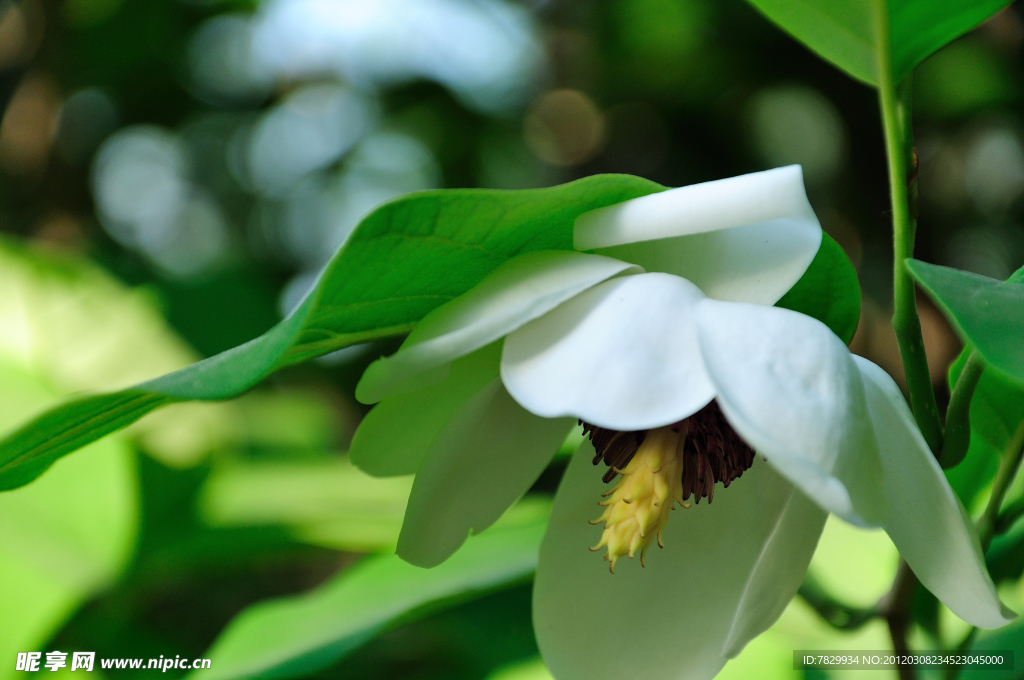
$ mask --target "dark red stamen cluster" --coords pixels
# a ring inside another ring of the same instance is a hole
[[[725,488],[752,466],[755,455],[753,449],[742,440],[725,418],[717,402],[713,401],[693,415],[671,427],[677,431],[686,430],[685,438],[681,440],[684,458],[682,477],[684,501],[693,496],[698,504],[705,496],[710,504],[713,499],[715,483],[722,482]],[[580,421],[596,450],[593,465],[603,462],[610,468],[602,478],[606,483],[611,481],[630,461],[646,437],[648,431],[620,431],[603,428]]]
[[[589,437],[595,448],[596,454],[593,460],[594,466],[603,461],[609,468],[602,478],[605,483],[611,482],[618,474],[617,470],[622,470],[630,461],[646,437],[647,431],[621,431],[608,429],[595,426],[580,420],[584,430],[584,434]]]
[[[715,482],[722,482],[726,488],[745,471],[750,468],[756,455],[753,449],[742,440],[725,418],[715,400],[687,419],[688,431],[684,444],[683,499],[687,501],[693,495],[697,504],[702,498],[707,497],[709,504],[713,499]]]

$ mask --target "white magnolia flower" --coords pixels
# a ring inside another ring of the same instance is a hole
[[[879,367],[850,354],[840,339],[816,319],[772,306],[800,277],[818,250],[822,232],[804,193],[800,168],[791,167],[657,193],[582,215],[574,227],[577,252],[539,252],[514,258],[468,292],[426,316],[396,354],[370,365],[356,391],[360,401],[378,404],[361,424],[350,452],[355,463],[374,475],[416,474],[397,551],[412,564],[431,567],[449,557],[470,533],[484,530],[534,483],[579,418],[591,435],[572,460],[560,485],[542,549],[534,589],[534,623],[543,658],[558,679],[709,678],[780,615],[803,579],[829,511],[859,525],[884,527],[921,582],[962,618],[980,627],[998,627],[1014,615],[1001,606],[983,561],[976,533],[923,440],[895,383]],[[621,557],[645,551],[656,539],[665,549],[614,570],[587,547],[605,548],[612,568]],[[670,513],[674,504],[697,505]],[[614,490],[604,482],[620,474]]]

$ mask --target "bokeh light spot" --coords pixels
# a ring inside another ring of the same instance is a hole
[[[601,149],[605,139],[605,124],[604,117],[590,98],[579,90],[560,89],[547,92],[532,105],[524,121],[524,136],[528,146],[540,158],[550,164],[561,166],[577,165],[595,156]]]

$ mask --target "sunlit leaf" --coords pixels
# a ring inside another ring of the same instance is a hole
[[[870,84],[877,84],[879,64],[891,60],[893,79],[899,81],[928,56],[977,25],[1009,3],[1009,0],[749,0],[752,4],[778,25],[818,54],[855,78]],[[889,25],[889,37],[880,44],[876,36],[878,16],[885,17]]]
[[[912,275],[934,301],[963,340],[973,345],[985,361],[988,368],[1000,372],[1013,381],[1024,386],[1024,268],[1016,272],[1006,281],[1000,281],[972,273],[909,259],[907,266]]]
[[[21,489],[0,496],[0,604],[0,658],[13,660],[18,652],[39,650],[48,638],[86,599],[111,584],[128,562],[136,536],[137,480],[131,453],[123,441],[108,439],[90,446],[78,456],[60,463],[45,479]],[[7,425],[34,409],[55,399],[40,379],[5,361],[0,364],[0,427]],[[16,677],[13,663],[0,665],[0,678]]]
[[[304,595],[259,603],[242,612],[231,622],[206,655],[212,659],[211,669],[197,672],[194,677],[209,680],[227,680],[237,678],[279,678],[300,676],[330,665],[380,633],[433,611],[481,594],[526,581],[534,571],[545,522],[509,528],[495,528],[471,539],[447,561],[432,570],[414,567],[394,555],[368,557],[319,588]]]
[[[828,234],[823,234],[821,246],[809,268],[797,283],[775,305],[800,312],[822,321],[847,344],[851,342],[859,321],[861,301],[861,294],[856,270],[840,246]]]
[[[199,358],[174,332],[163,317],[156,299],[146,289],[131,289],[86,260],[31,247],[12,240],[0,239],[0,352],[28,370],[44,378],[59,397],[90,391],[119,389],[189,365]],[[221,445],[236,416],[231,405],[180,405],[134,425],[129,433],[143,444],[146,451],[169,466],[184,467],[197,463],[208,451]]]
[[[356,468],[343,458],[325,457],[319,459],[262,461],[232,460],[216,465],[204,484],[198,499],[198,510],[203,521],[214,528],[272,526],[284,528],[297,541],[333,549],[357,552],[376,552],[393,551],[398,539],[412,482],[412,476],[390,477],[372,477]],[[506,527],[541,522],[550,514],[550,499],[528,495],[507,511],[495,526]]]
[[[298,540],[343,550],[366,552],[393,549],[399,534],[412,481],[411,477],[374,478],[362,472],[342,458],[305,461],[246,462],[236,461],[217,466],[207,479],[200,497],[200,513],[206,523],[218,527],[272,525],[288,527]]]
[[[655,183],[627,175],[598,175],[553,188],[517,191],[477,190],[430,191],[410,195],[385,204],[366,217],[324,270],[316,286],[290,316],[259,338],[186,368],[120,392],[80,398],[41,416],[0,443],[0,489],[14,488],[33,480],[58,458],[106,434],[131,423],[152,410],[176,401],[228,399],[244,392],[277,369],[357,343],[408,332],[427,312],[469,289],[505,260],[532,250],[572,249],[572,230],[575,217],[584,212],[664,189]]]

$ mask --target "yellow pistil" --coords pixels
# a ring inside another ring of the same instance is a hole
[[[610,569],[613,574],[617,560],[627,554],[631,559],[639,549],[642,565],[646,550],[656,537],[660,548],[664,546],[661,536],[675,503],[688,507],[682,497],[683,448],[687,432],[686,422],[674,427],[662,427],[649,431],[629,463],[619,472],[621,477],[615,487],[605,494],[606,499],[598,504],[605,507],[604,514],[591,524],[606,523],[599,545],[590,548],[595,551],[607,546],[606,560],[610,562]]]

